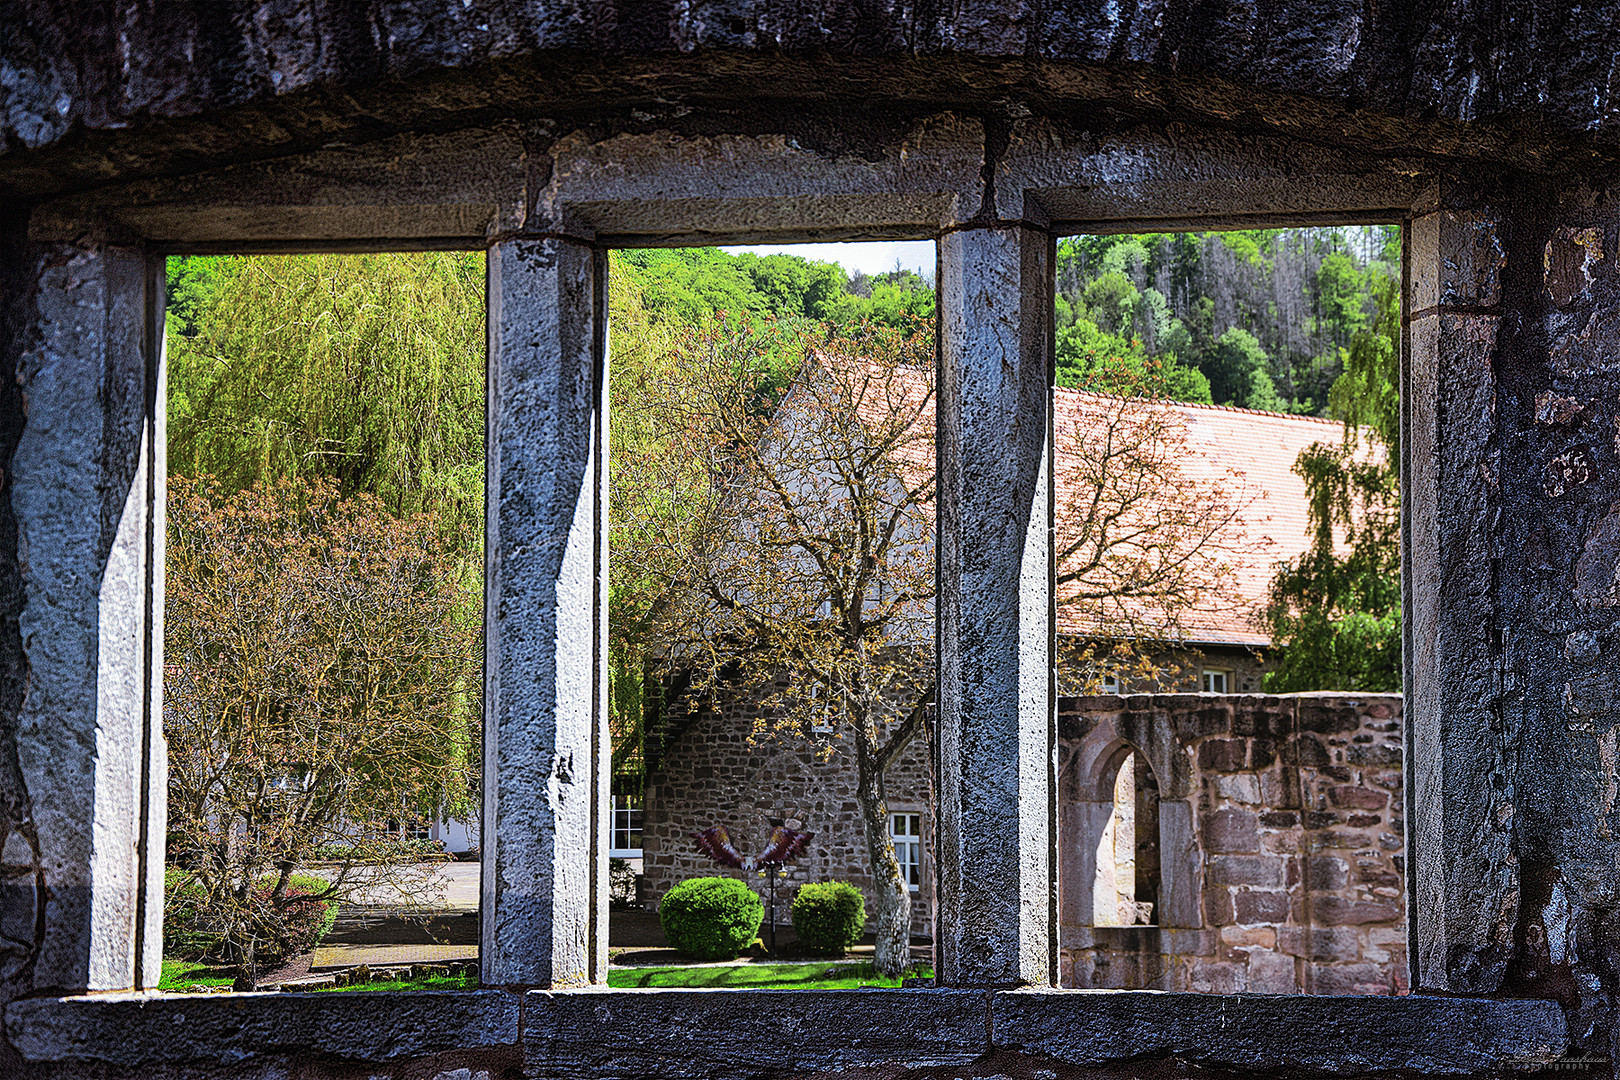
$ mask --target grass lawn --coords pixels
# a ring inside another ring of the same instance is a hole
[[[431,976],[424,979],[404,979],[381,981],[336,988],[321,988],[313,992],[409,991],[414,990],[469,990],[478,989],[479,985],[477,978],[471,975]]]
[[[861,987],[899,987],[900,980],[880,976],[870,963],[828,962],[792,964],[751,964],[697,967],[625,968],[609,970],[608,985],[615,988],[647,988],[670,987],[843,989]],[[909,973],[915,976],[932,977],[932,968],[920,966]]]
[[[200,965],[193,962],[167,958],[162,960],[159,990],[184,990],[194,985],[213,986],[230,986],[234,980],[234,975],[221,973],[223,969],[215,966]]]

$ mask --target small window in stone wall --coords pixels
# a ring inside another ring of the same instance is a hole
[[[1141,754],[1129,753],[1120,764],[1113,784],[1113,814],[1098,843],[1099,891],[1094,906],[1096,925],[1156,925],[1161,881],[1159,827],[1159,786],[1151,768]]]
[[[890,817],[890,833],[903,878],[912,892],[920,891],[921,877],[921,856],[922,848],[921,815],[913,813],[892,813]]]
[[[1204,668],[1202,674],[1202,691],[1206,693],[1215,693],[1224,694],[1229,692],[1230,678],[1230,672],[1223,669]]]
[[[610,856],[616,858],[642,858],[642,801],[640,796],[621,794],[613,795],[611,846]]]

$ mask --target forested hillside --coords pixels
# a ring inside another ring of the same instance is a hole
[[[1074,237],[1061,241],[1057,251],[1056,352],[1059,385],[1118,390],[1123,370],[1128,385],[1141,385],[1141,371],[1150,368],[1164,397],[1326,416],[1330,389],[1344,368],[1345,354],[1357,333],[1373,327],[1381,304],[1394,301],[1400,269],[1400,238],[1398,226]]]

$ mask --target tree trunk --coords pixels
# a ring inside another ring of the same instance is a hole
[[[875,932],[875,968],[888,977],[899,977],[909,962],[909,931],[911,915],[911,899],[907,882],[903,878],[889,833],[883,777],[877,748],[868,724],[858,723],[856,742],[858,773],[857,799],[861,808],[877,910],[873,924]]]

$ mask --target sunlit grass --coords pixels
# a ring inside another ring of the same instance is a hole
[[[234,974],[226,973],[227,969],[215,966],[200,965],[190,961],[166,958],[162,960],[159,990],[172,991],[185,990],[192,986],[230,986],[234,981]]]
[[[822,963],[721,965],[697,967],[625,968],[609,970],[608,985],[614,988],[763,988],[836,989],[867,987],[900,987],[901,979],[881,976],[871,964],[836,961]],[[913,977],[932,977],[932,968],[924,966],[907,971]]]

